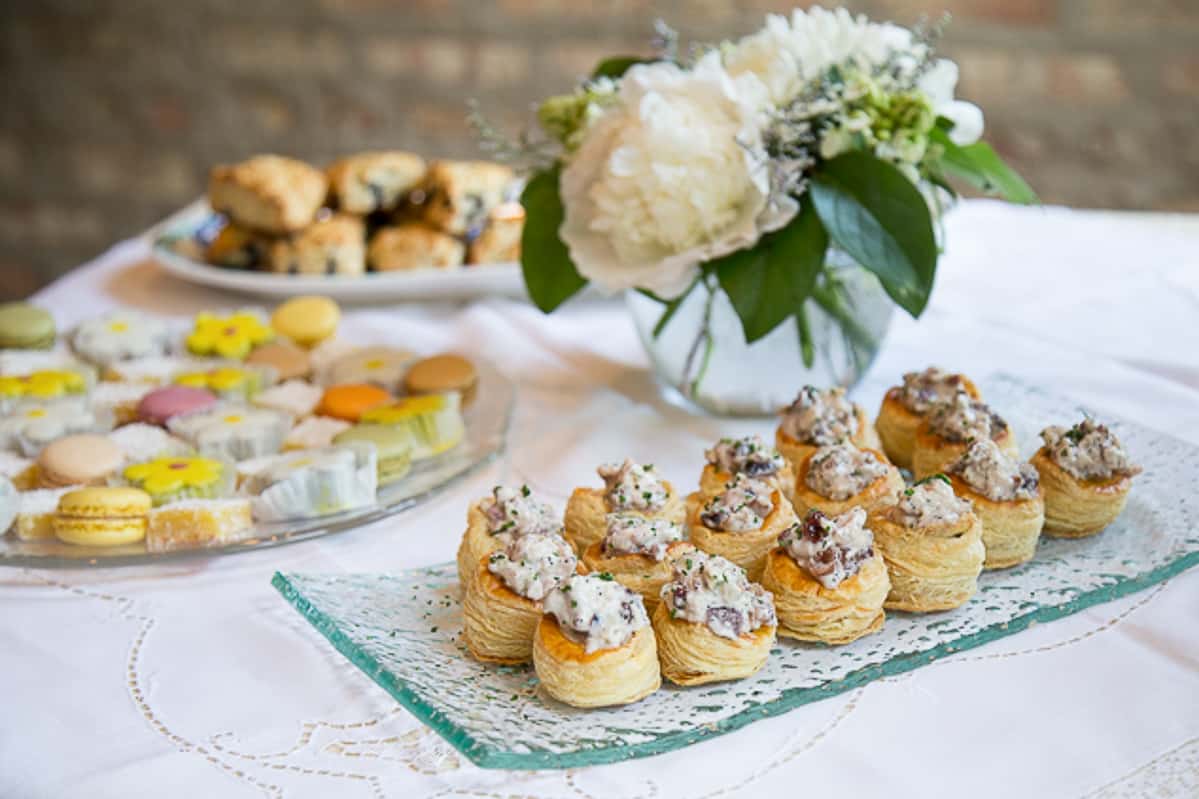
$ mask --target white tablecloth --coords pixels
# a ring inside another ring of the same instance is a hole
[[[614,302],[577,302],[549,319],[521,302],[495,301],[350,311],[345,326],[356,337],[395,341],[418,350],[465,349],[494,361],[521,386],[508,455],[477,478],[411,512],[350,533],[279,549],[147,568],[65,571],[0,569],[0,797],[414,797],[815,796],[1199,796],[1199,573],[1189,572],[1156,587],[674,753],[618,765],[560,772],[520,773],[478,770],[418,723],[322,640],[268,585],[274,570],[325,572],[394,570],[448,561],[455,551],[467,503],[501,481],[526,482],[562,504],[573,485],[593,482],[596,462],[626,455],[654,460],[680,486],[696,480],[703,446],[719,434],[770,430],[768,422],[726,422],[687,415],[660,402],[624,307]],[[871,408],[900,372],[932,362],[981,374],[1000,368],[1199,444],[1199,218],[1012,208],[989,202],[967,202],[949,219],[949,248],[929,312],[918,324],[898,316],[883,353],[857,397]],[[125,242],[37,295],[64,326],[118,303],[176,315],[246,301],[176,283],[148,261],[146,241]]]

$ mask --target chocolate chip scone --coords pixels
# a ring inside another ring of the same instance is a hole
[[[254,269],[265,267],[274,238],[230,222],[223,227],[204,249],[204,259],[206,263],[233,269]]]
[[[460,266],[463,261],[465,247],[458,239],[420,223],[407,223],[379,229],[370,240],[368,255],[370,266],[377,271],[391,271],[424,268],[448,269]]]
[[[365,225],[360,218],[347,214],[335,214],[327,218],[316,222],[299,233],[275,243],[270,250],[270,267],[272,272],[293,274],[362,275],[365,271]]]
[[[430,224],[450,234],[465,235],[477,232],[483,225],[491,209],[504,201],[506,191],[514,179],[514,173],[508,166],[488,162],[448,161],[435,161],[430,165],[424,184],[423,218]]]
[[[327,194],[328,186],[324,173],[304,162],[276,155],[260,155],[237,164],[216,166],[211,170],[208,194],[209,202],[213,209],[226,215],[235,222],[247,228],[268,233],[283,234],[294,232],[312,223]]]
[[[362,215],[394,210],[422,180],[426,173],[426,162],[419,156],[404,151],[362,152],[337,160],[326,170],[333,197],[341,210]]]
[[[468,264],[482,264],[519,261],[521,251],[521,240],[525,218],[524,208],[518,203],[511,202],[501,204],[492,210],[485,226],[480,234],[469,246],[467,260]]]

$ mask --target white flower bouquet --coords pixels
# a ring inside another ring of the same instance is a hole
[[[843,10],[814,9],[768,18],[764,28],[740,40],[692,48],[691,57],[679,58],[676,36],[663,26],[656,58],[611,57],[572,93],[547,99],[537,115],[551,149],[535,170],[521,198],[527,212],[522,255],[524,277],[533,302],[548,313],[589,282],[607,292],[635,289],[664,304],[660,329],[694,286],[712,279],[728,295],[751,344],[794,315],[805,339],[804,305],[815,289],[829,249],[835,245],[876,276],[889,296],[915,318],[924,310],[933,284],[939,250],[934,228],[942,204],[953,195],[952,178],[1017,202],[1036,202],[1033,192],[980,138],[984,122],[977,106],[954,99],[957,65],[934,55],[935,30],[874,23]],[[802,348],[810,367],[811,341]]]

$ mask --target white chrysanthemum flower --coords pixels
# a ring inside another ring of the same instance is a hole
[[[623,76],[619,97],[593,125],[561,175],[561,190],[566,219],[559,231],[580,274],[607,292],[644,287],[664,297],[676,297],[692,283],[702,262],[755,245],[761,234],[785,224],[795,213],[795,203],[770,207],[768,165],[756,111],[761,89],[756,80],[735,81],[721,65],[719,53],[711,52],[688,71],[668,63],[636,65]]]

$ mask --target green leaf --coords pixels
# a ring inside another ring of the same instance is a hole
[[[592,72],[592,79],[603,77],[618,79],[632,66],[643,63],[649,63],[650,60],[634,56],[614,56],[602,60]]]
[[[923,312],[933,285],[938,256],[931,216],[924,198],[914,185],[893,165],[864,152],[850,152],[825,162],[813,176],[810,191],[816,211],[832,239],[857,262],[878,276],[889,296],[915,318]]]
[[[559,193],[559,181],[560,165],[556,164],[551,168],[536,174],[528,183],[521,196],[521,202],[526,212],[526,220],[522,235],[521,266],[526,287],[535,305],[545,313],[551,312],[586,285],[586,281],[578,272],[570,258],[568,250],[557,234],[565,216]]]
[[[940,161],[940,168],[984,192],[997,195],[1010,202],[1022,204],[1038,204],[1040,199],[1022,177],[1008,166],[989,145],[982,141],[966,146],[956,145],[949,137],[947,132],[940,124],[931,131],[930,139],[942,147],[944,154]]]
[[[827,235],[809,200],[804,198],[799,213],[783,228],[765,236],[753,248],[732,253],[708,264],[715,271],[721,287],[728,296],[741,322],[747,342],[751,343],[765,336],[800,308],[811,292],[823,263],[828,241]]]
[[[809,369],[813,368],[815,358],[814,347],[809,321],[803,304],[796,309],[794,314],[796,321],[801,355],[804,366]]]

